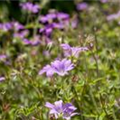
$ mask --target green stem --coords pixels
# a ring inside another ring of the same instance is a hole
[[[107,116],[108,116],[108,113],[107,112],[101,99],[102,99],[101,93],[100,95],[100,101],[102,108]]]
[[[93,103],[98,115],[99,115],[99,110],[96,108],[98,108],[97,104],[93,95],[92,88],[90,86],[89,94],[90,92],[90,96],[91,98]]]
[[[113,110],[113,116],[114,120],[117,120],[114,109]]]
[[[92,50],[92,54],[94,59],[96,63],[96,71],[98,77],[99,75],[99,71],[98,62],[96,57],[93,51]]]
[[[28,13],[27,22],[27,26],[30,21],[30,17],[31,17],[30,13]]]

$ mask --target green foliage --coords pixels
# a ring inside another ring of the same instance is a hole
[[[11,39],[12,33],[4,33],[0,32],[0,53],[6,53],[9,57],[11,64],[6,65],[4,62],[0,61],[0,76],[5,75],[5,80],[0,83],[0,120],[49,120],[48,110],[45,106],[45,102],[49,101],[49,102],[53,103],[58,100],[62,100],[65,102],[72,102],[77,108],[77,112],[81,114],[73,117],[72,116],[72,120],[120,120],[120,49],[120,36],[119,32],[120,30],[120,26],[116,22],[118,21],[106,21],[106,12],[110,13],[114,13],[119,10],[119,6],[117,2],[112,4],[112,2],[103,4],[99,2],[88,2],[89,7],[88,10],[76,12],[73,8],[75,8],[69,2],[70,6],[59,6],[59,2],[53,5],[52,2],[48,4],[58,9],[64,11],[69,11],[70,15],[74,14],[78,15],[80,19],[79,24],[74,30],[70,27],[63,31],[55,30],[52,36],[52,40],[54,43],[49,45],[29,46],[23,44],[20,39]],[[63,77],[56,75],[52,78],[48,78],[43,75],[38,75],[39,70],[45,65],[51,63],[55,58],[59,56],[63,56],[62,50],[60,47],[61,42],[64,43],[69,43],[73,46],[87,46],[92,42],[94,46],[88,52],[81,53],[78,59],[74,61],[76,65],[75,69],[71,71],[69,75]],[[25,23],[26,29],[34,30],[38,28],[42,28],[42,25],[37,23],[36,22],[37,17],[31,17],[30,21],[26,24],[24,18],[20,17],[24,14],[21,10],[15,10],[11,7],[14,3],[4,3],[5,8],[0,5],[0,20],[3,22],[9,19],[7,15],[13,15],[14,13],[14,18]],[[43,54],[44,50],[48,50],[51,56],[46,56]],[[43,10],[50,8],[45,8],[47,3],[40,3],[43,4]],[[37,55],[32,54],[33,51],[37,53]],[[61,4],[65,3],[61,0]],[[7,9],[13,9],[10,11]],[[27,19],[28,15],[25,16]]]

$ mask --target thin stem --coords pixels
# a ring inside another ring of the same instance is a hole
[[[92,50],[92,54],[94,59],[96,63],[96,71],[98,77],[99,75],[99,68],[97,59],[93,51]]]
[[[35,37],[37,33],[37,27],[38,29],[37,25],[39,24],[39,21],[40,11],[37,19],[35,22],[35,25],[33,33],[34,38]]]
[[[80,107],[81,108],[79,104],[79,97],[76,90],[74,85],[72,85],[74,95],[75,95],[76,102],[79,108],[79,112],[80,111]],[[81,114],[81,119],[83,120],[82,116]]]
[[[92,88],[90,86],[89,94],[90,92],[90,96],[94,105],[96,110],[99,116],[99,110],[96,108],[98,108],[97,104],[93,95]]]
[[[27,26],[30,21],[31,14],[29,13],[28,12],[27,22]]]
[[[108,113],[107,112],[101,99],[102,97],[100,93],[100,101],[102,108],[107,116],[108,116]]]
[[[117,120],[114,109],[113,110],[113,116],[114,120]]]

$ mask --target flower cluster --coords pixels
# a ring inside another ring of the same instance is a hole
[[[66,27],[67,25],[67,28],[70,24],[72,28],[76,28],[76,27],[78,23],[78,22],[77,18],[76,18],[71,21],[70,22],[70,18],[69,14],[61,12],[53,11],[55,12],[51,12],[43,16],[43,15],[39,17],[39,21],[45,26],[43,28],[39,29],[39,32],[47,37],[51,38],[50,37],[54,29],[64,30]]]
[[[38,13],[39,9],[40,9],[39,5],[35,4],[30,3],[32,2],[27,2],[25,3],[21,3],[20,5],[22,9],[27,11],[31,13]]]
[[[0,23],[0,30],[7,32],[10,30],[19,31],[19,30],[24,29],[24,26],[18,22],[16,21],[14,21],[12,22]]]
[[[60,101],[57,101],[53,104],[52,104],[48,102],[46,102],[45,106],[50,109],[50,110],[49,114],[52,115],[54,115],[57,120],[60,116],[61,117],[66,120],[70,120],[72,116],[79,114],[75,112],[74,111],[78,108],[74,107],[71,103],[68,103],[64,104],[62,100],[58,100]]]
[[[42,73],[46,73],[46,76],[51,77],[52,77],[54,73],[56,73],[60,76],[63,76],[68,74],[68,71],[72,70],[74,68],[74,64],[70,61],[72,60],[67,60],[66,58],[62,60],[56,60],[49,65],[44,66],[42,70],[39,71],[39,75],[44,74]],[[65,57],[73,57],[77,58],[78,57],[80,52],[86,51],[89,49],[86,47],[71,47],[70,45],[66,44],[61,44],[62,49],[63,47]]]
[[[67,24],[64,24],[69,22],[69,15],[65,13],[59,12],[51,12],[53,13],[48,13],[48,14],[44,16],[40,16],[40,22],[43,24],[45,24],[44,28],[42,28],[38,31],[41,33],[49,37],[50,37],[51,33],[52,33],[53,29],[57,28],[58,29],[64,29],[66,25]],[[56,22],[57,21],[59,22]]]

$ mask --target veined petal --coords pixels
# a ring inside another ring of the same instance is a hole
[[[54,108],[54,105],[48,102],[46,102],[45,106],[52,109]]]

